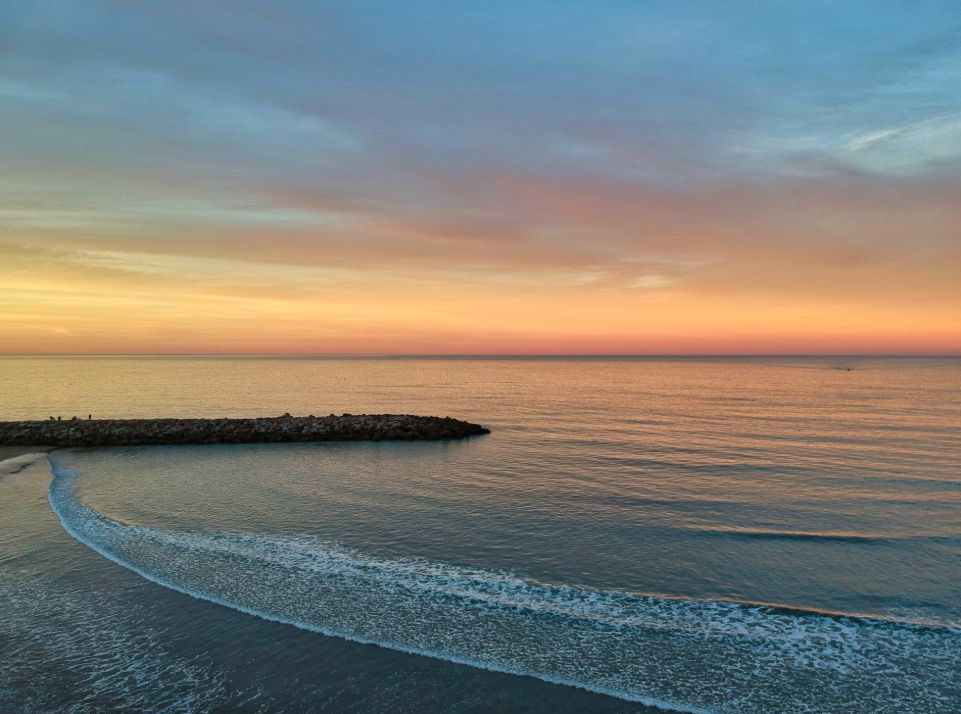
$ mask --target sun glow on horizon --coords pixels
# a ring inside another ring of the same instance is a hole
[[[344,4],[318,9],[281,4],[265,16],[255,3],[241,2],[228,15],[210,7],[141,6],[102,1],[48,8],[26,4],[0,10],[6,60],[0,67],[0,353],[449,354],[961,354],[961,43],[945,42],[946,29],[961,20],[954,2],[933,2],[911,11],[861,2],[803,7],[777,3],[744,14],[697,2],[686,7],[535,3],[474,8],[382,3],[368,13]]]

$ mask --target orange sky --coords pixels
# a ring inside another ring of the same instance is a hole
[[[266,16],[239,2],[230,18],[200,7],[186,19],[175,10],[106,3],[101,11],[77,8],[51,18],[26,7],[8,17],[5,60],[0,72],[0,353],[611,354],[832,353],[961,354],[961,50],[940,41],[938,13],[871,9],[872,25],[855,22],[867,6],[759,10],[752,18],[706,10],[697,20],[674,11],[570,6],[530,18],[508,4],[478,16],[456,7],[441,16],[383,6],[381,13],[288,8]]]

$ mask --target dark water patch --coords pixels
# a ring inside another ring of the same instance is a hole
[[[693,526],[687,526],[688,530],[694,531],[700,535],[735,538],[789,540],[820,542],[858,543],[870,545],[898,545],[907,541],[916,541],[932,543],[951,543],[961,538],[961,533],[945,535],[927,534],[877,534],[854,532],[808,531],[797,531],[757,528],[727,528],[712,526]]]

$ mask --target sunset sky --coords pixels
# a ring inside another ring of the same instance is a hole
[[[11,0],[0,6],[0,352],[7,353],[615,354],[742,353],[961,353],[961,2],[834,0],[747,2],[596,0],[309,2],[235,0],[175,2]]]

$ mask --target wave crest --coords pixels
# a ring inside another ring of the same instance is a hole
[[[510,573],[447,565],[418,558],[383,558],[308,536],[288,537],[230,533],[168,531],[119,522],[100,514],[77,498],[74,486],[78,476],[54,453],[49,503],[68,533],[101,554],[155,582],[190,595],[304,629],[503,672],[527,675],[669,709],[691,712],[820,711],[943,711],[961,709],[961,686],[956,675],[961,653],[961,629],[851,616],[829,615],[724,601],[675,599],[536,582]]]

